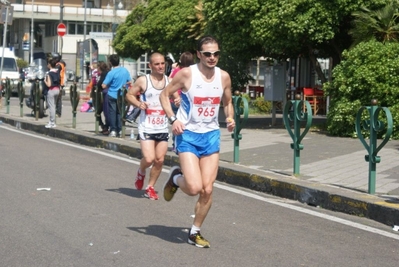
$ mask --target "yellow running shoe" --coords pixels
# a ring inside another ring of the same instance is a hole
[[[196,232],[198,233],[192,234],[189,233],[188,239],[188,243],[196,246],[202,248],[210,248],[210,243],[199,233],[201,232]]]
[[[173,183],[173,178],[175,175],[182,174],[181,170],[179,166],[175,166],[171,168],[170,171],[169,177],[164,186],[163,191],[164,199],[167,201],[171,201],[174,196],[174,195],[178,188],[178,186]]]

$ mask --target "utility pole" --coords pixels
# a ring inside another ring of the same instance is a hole
[[[85,0],[84,3],[84,35],[82,51],[83,50],[82,58],[81,73],[81,90],[85,89],[84,88],[83,85],[85,69],[84,70],[85,66],[85,43],[86,39],[87,21],[86,15],[87,9],[87,0]]]
[[[7,30],[9,10],[9,4],[7,4],[5,8],[6,10],[5,20],[3,26],[3,43],[2,48],[3,46],[2,53],[0,68],[0,76],[1,80],[3,78],[2,76],[4,60],[4,51],[6,48],[5,42],[6,43]]]
[[[63,23],[63,17],[64,1],[62,0],[60,0],[60,23]],[[63,44],[63,36],[60,36],[60,53],[62,56]]]
[[[63,3],[64,5],[64,0],[60,0],[60,23],[63,23],[63,12],[64,6]]]
[[[34,59],[33,56],[34,37],[34,20],[33,16],[34,12],[34,0],[32,0],[32,6],[31,23],[31,28],[30,45],[30,64],[32,67]]]

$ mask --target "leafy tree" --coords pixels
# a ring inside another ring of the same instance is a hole
[[[353,12],[352,15],[354,17],[353,24],[353,28],[348,32],[353,38],[354,41],[353,46],[363,41],[368,41],[374,39],[380,42],[395,41],[397,42],[399,39],[399,5],[398,1],[392,1],[383,7],[374,11],[369,9],[365,7],[361,7],[361,10]]]
[[[251,35],[251,22],[252,16],[260,7],[256,0],[227,1],[217,0],[216,1],[204,0],[204,11],[207,22],[205,29],[205,33],[211,34],[217,37],[220,43],[220,47],[222,52],[219,65],[229,73],[231,77],[233,90],[239,89],[248,83],[252,78],[249,73],[249,65],[252,59],[263,55],[261,47],[258,43],[253,42]]]
[[[321,69],[317,62],[316,57],[332,57],[334,64],[339,63],[342,51],[350,46],[351,40],[348,31],[350,27],[351,13],[356,10],[362,5],[370,7],[381,6],[387,0],[262,0],[204,0],[205,11],[207,15],[209,29],[219,37],[227,50],[244,57],[265,56],[284,59],[301,55],[310,59],[323,83],[326,81]]]
[[[168,52],[177,55],[184,51],[194,51],[196,47],[196,42],[198,38],[207,33],[213,34],[211,26],[208,30],[206,26],[208,22],[204,12],[204,7],[201,1],[195,0],[179,0],[175,1],[167,0],[154,0],[144,4],[138,4],[127,18],[125,22],[119,26],[114,42],[114,48],[119,55],[126,57],[138,58],[144,53],[153,51]],[[245,85],[251,77],[249,76],[247,67],[252,57],[259,55],[254,52],[254,46],[248,48],[249,53],[243,53],[242,50],[222,50],[223,54],[220,62],[220,66],[228,71],[232,78],[233,88],[236,89]],[[228,44],[224,47],[235,47]]]
[[[368,42],[363,42],[354,47],[353,49],[344,51],[342,62],[333,70],[333,82],[325,84],[324,89],[331,100],[327,117],[328,123],[328,130],[330,134],[341,136],[355,136],[354,128],[356,115],[361,106],[369,106],[372,98],[379,100],[379,106],[388,107],[392,114],[394,122],[394,132],[392,137],[399,140],[399,104],[398,100],[399,92],[399,59],[397,55],[399,54],[399,43],[392,42],[384,43],[373,40]]]
[[[184,51],[192,51],[195,46],[195,37],[188,38],[188,31],[193,23],[188,18],[196,15],[194,6],[198,4],[198,0],[153,0],[138,4],[128,16],[125,22],[119,26],[114,41],[114,47],[117,53],[124,57],[138,58],[146,52],[157,51],[164,53],[169,52],[173,54],[179,54]]]
[[[137,58],[143,53],[157,50],[164,53],[169,52],[175,54],[194,49],[196,39],[203,34],[213,34],[221,41],[222,51],[220,66],[225,69],[231,74],[234,87],[239,87],[247,83],[250,78],[248,71],[248,65],[251,59],[263,56],[279,59],[301,56],[310,58],[318,75],[324,84],[326,80],[316,58],[321,57],[332,57],[334,64],[340,63],[342,51],[350,46],[352,41],[348,33],[352,19],[351,14],[362,6],[372,9],[385,5],[387,0],[236,0],[158,0],[151,0],[137,5],[127,19],[118,29],[114,44],[115,49],[121,56]]]

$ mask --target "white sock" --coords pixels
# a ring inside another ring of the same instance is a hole
[[[176,174],[173,178],[173,183],[178,186],[177,179],[178,178],[182,175],[180,174]]]
[[[192,225],[190,232],[190,235],[195,234],[199,232],[200,232],[200,228],[195,226],[196,225]]]
[[[146,172],[144,170],[144,174],[140,169],[139,167],[138,172],[142,175],[146,175]]]

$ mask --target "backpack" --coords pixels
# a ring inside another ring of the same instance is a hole
[[[59,87],[60,85],[60,74],[57,72],[49,71],[48,74],[50,78],[51,82],[50,88],[51,87]]]
[[[56,64],[58,71],[59,69],[60,79],[60,85],[63,86],[64,86],[65,80],[66,64],[62,59],[61,61]]]

